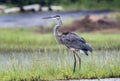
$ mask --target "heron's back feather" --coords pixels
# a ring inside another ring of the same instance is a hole
[[[64,32],[66,33],[62,33],[62,35],[60,37],[61,43],[65,45],[66,47],[71,48],[75,48],[77,50],[82,50],[85,51],[83,50],[88,51],[92,51],[92,48],[86,43],[85,39],[81,37],[74,33],[70,32]]]

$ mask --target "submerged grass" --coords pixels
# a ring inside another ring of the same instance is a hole
[[[120,77],[120,65],[119,67],[120,61],[120,51],[115,50],[111,51],[95,51],[91,54],[88,56],[87,56],[80,54],[80,56],[82,60],[82,66],[80,70],[78,67],[78,65],[76,71],[73,75],[73,62],[74,62],[72,53],[66,50],[52,51],[54,50],[45,50],[47,51],[32,53],[27,53],[29,52],[17,54],[17,52],[11,52],[11,56],[8,57],[8,59],[7,63],[2,64],[2,68],[0,65],[0,80],[5,81],[25,81],[23,80],[30,81],[46,80],[67,79],[81,79],[88,78],[86,79],[96,78],[101,79],[99,78]],[[3,55],[5,55],[4,53]]]
[[[58,45],[60,44],[57,44],[52,33],[47,34],[43,34],[37,33],[31,29],[21,29],[23,28],[19,29],[21,28],[12,29],[8,29],[2,28],[4,29],[0,29],[0,50],[3,51],[10,51],[8,50],[18,51],[35,50],[39,50],[44,48],[49,49],[49,48],[53,48],[57,49],[62,47]],[[120,49],[120,37],[119,33],[109,34],[92,33],[77,33],[81,36],[84,37],[89,44],[95,49]],[[64,48],[63,46],[62,48]]]

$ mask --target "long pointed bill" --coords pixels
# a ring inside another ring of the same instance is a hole
[[[54,18],[56,17],[45,17],[41,19],[47,19]]]

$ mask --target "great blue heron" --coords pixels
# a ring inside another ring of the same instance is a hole
[[[87,54],[88,51],[92,52],[92,48],[87,44],[84,38],[80,37],[76,34],[72,32],[65,32],[61,34],[58,32],[60,28],[61,26],[62,28],[62,21],[59,15],[58,15],[51,17],[46,17],[42,19],[46,19],[53,18],[57,19],[58,23],[54,28],[54,35],[58,43],[65,45],[67,48],[71,49],[72,53],[73,51],[74,57],[74,65],[73,72],[75,72],[76,64],[76,55],[78,57],[79,61],[79,69],[81,66],[81,59],[77,53],[76,52],[76,51],[81,50],[88,56],[88,52]]]

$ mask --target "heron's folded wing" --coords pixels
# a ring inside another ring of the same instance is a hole
[[[85,40],[74,33],[70,33],[72,32],[69,33],[65,35],[63,35],[62,34],[61,39],[63,43],[64,44],[66,44],[64,45],[70,48],[83,49],[84,49],[84,44],[87,42]]]

